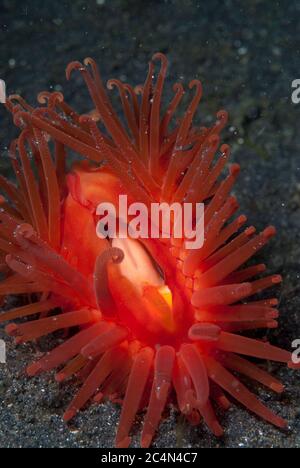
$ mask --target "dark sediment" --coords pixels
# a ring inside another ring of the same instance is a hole
[[[300,73],[300,44],[299,1],[284,2],[250,1],[199,2],[186,0],[140,2],[136,0],[96,1],[40,1],[38,7],[35,1],[0,0],[0,78],[5,79],[9,93],[20,93],[32,103],[39,91],[52,89],[63,90],[66,99],[81,111],[90,110],[91,105],[81,80],[74,76],[68,85],[65,80],[64,69],[69,61],[91,56],[99,63],[104,79],[114,77],[138,84],[144,80],[147,62],[154,51],[166,52],[172,64],[168,79],[170,84],[179,77],[186,83],[194,77],[202,79],[205,94],[199,112],[199,121],[212,117],[219,108],[226,108],[230,113],[230,123],[223,137],[233,146],[233,159],[242,164],[242,172],[235,192],[238,196],[242,210],[260,230],[270,222],[278,228],[278,236],[258,257],[268,263],[270,272],[278,272],[284,276],[283,288],[279,291],[281,316],[279,329],[269,334],[272,343],[290,349],[292,341],[300,337],[299,307],[300,217],[300,146],[299,129],[300,106],[291,103],[291,83]],[[30,379],[24,376],[23,369],[42,349],[29,345],[15,348],[1,330],[0,337],[7,342],[7,366],[0,364],[0,447],[111,447],[120,410],[111,404],[91,406],[77,417],[71,428],[67,428],[60,418],[74,388],[70,385],[60,387],[53,380],[53,376]],[[268,405],[289,420],[288,432],[281,432],[236,406],[220,418],[226,431],[225,437],[218,441],[204,427],[190,428],[173,412],[163,423],[153,445],[160,447],[300,447],[300,375],[278,365],[268,364],[269,369],[286,383],[286,391],[280,398],[259,387],[252,387]],[[2,107],[0,116],[1,174],[10,175],[6,147],[15,134],[10,118]],[[52,344],[49,340],[42,344],[43,349]],[[134,443],[138,444],[138,424]]]

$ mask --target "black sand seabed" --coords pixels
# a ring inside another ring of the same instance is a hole
[[[82,81],[76,75],[67,85],[63,70],[69,61],[91,55],[99,63],[104,80],[113,77],[140,84],[144,79],[148,61],[154,51],[166,52],[172,65],[168,77],[170,85],[178,77],[186,83],[194,77],[202,79],[204,95],[199,114],[201,121],[213,116],[218,109],[225,108],[230,112],[230,123],[223,138],[233,146],[233,159],[243,166],[236,190],[242,210],[259,229],[272,222],[278,229],[278,236],[258,257],[269,264],[269,272],[278,272],[284,276],[283,288],[279,291],[281,316],[279,329],[269,334],[272,343],[290,349],[292,340],[300,337],[299,305],[300,215],[300,139],[299,132],[300,106],[291,103],[291,81],[300,77],[300,4],[296,1],[189,1],[174,0],[141,2],[136,0],[38,1],[0,0],[0,77],[6,81],[9,93],[19,92],[32,103],[38,91],[52,89],[63,90],[66,99],[82,112],[91,109]],[[90,407],[76,418],[70,429],[65,426],[61,417],[74,389],[71,385],[58,386],[50,375],[29,379],[24,376],[23,368],[43,350],[52,346],[51,339],[43,341],[39,347],[31,345],[15,348],[1,330],[0,337],[6,340],[8,351],[6,366],[0,364],[0,447],[112,447],[119,409],[110,404]],[[171,416],[163,421],[154,443],[155,447],[300,447],[300,374],[270,363],[267,368],[286,383],[286,391],[280,398],[259,387],[251,386],[269,406],[290,421],[287,433],[277,430],[236,406],[220,417],[226,432],[221,440],[214,439],[204,426],[192,429],[171,410]],[[6,148],[15,131],[7,112],[0,108],[1,174],[10,175]],[[133,439],[133,445],[138,446],[138,424]]]

